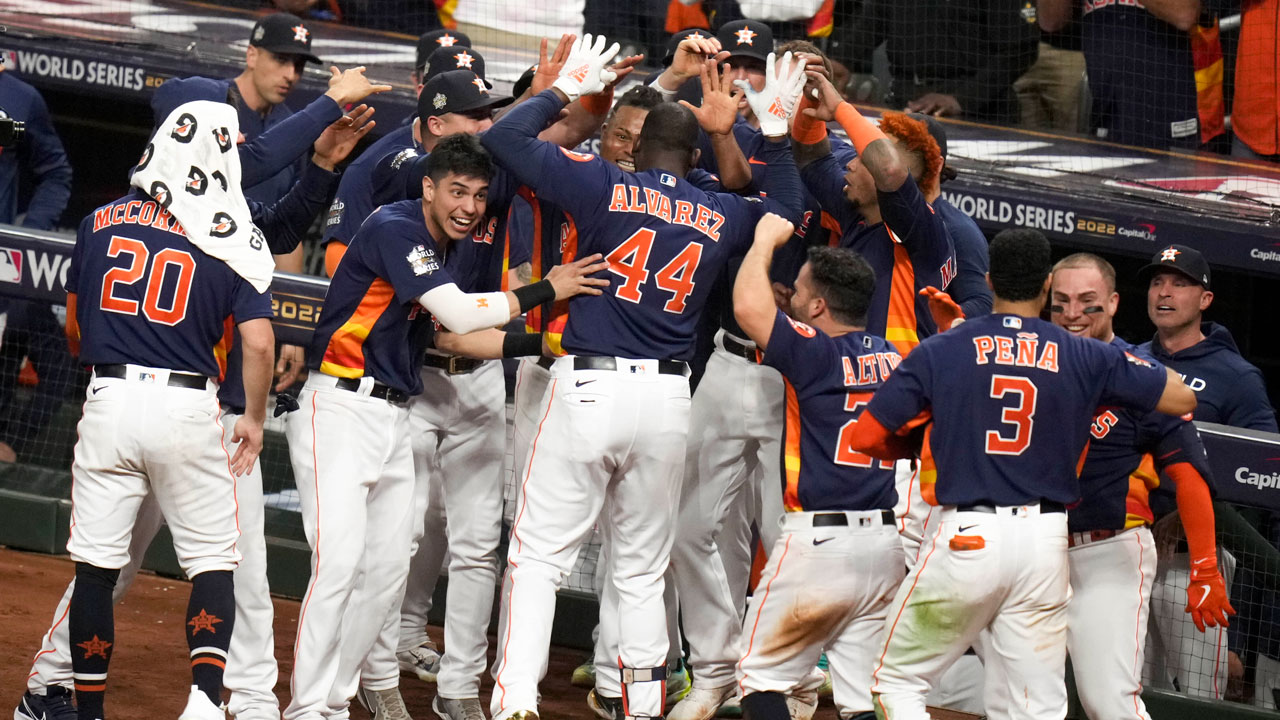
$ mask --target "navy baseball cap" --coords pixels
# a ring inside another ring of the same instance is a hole
[[[471,47],[471,41],[466,34],[454,30],[440,29],[424,33],[418,39],[416,51],[415,69],[421,69],[429,57],[436,49],[444,47]]]
[[[730,52],[729,58],[738,57],[748,57],[767,62],[767,55],[773,51],[773,39],[772,32],[768,25],[756,20],[741,20],[728,23],[722,26],[717,33],[722,49]]]
[[[538,65],[534,65],[529,68],[518,78],[513,87],[513,96],[518,97],[522,95],[531,87],[533,79],[537,70]]]
[[[470,70],[480,77],[491,90],[493,86],[486,78],[485,67],[485,61],[479,52],[471,48],[463,46],[439,47],[429,55],[421,70],[423,83],[444,72],[461,69]]]
[[[710,39],[713,35],[708,30],[697,28],[689,28],[678,32],[672,35],[665,47],[665,53],[661,63],[663,67],[669,67],[673,61],[679,45],[684,39],[693,36]]]
[[[1188,246],[1172,244],[1154,254],[1150,263],[1139,270],[1138,278],[1148,280],[1157,273],[1166,270],[1179,272],[1202,286],[1205,290],[1209,290],[1211,277],[1209,265],[1200,252]]]
[[[320,59],[311,52],[312,42],[312,34],[299,17],[288,13],[275,13],[259,20],[255,25],[250,36],[249,45],[280,55],[304,57],[308,62],[321,63]]]
[[[437,75],[429,80],[424,86],[418,98],[418,115],[422,118],[444,115],[450,113],[463,113],[487,108],[494,109],[510,104],[515,98],[491,95],[483,80],[470,70],[451,70]]]
[[[907,116],[924,124],[928,132],[934,139],[939,147],[943,161],[943,166],[940,173],[940,181],[948,181],[953,179],[958,175],[957,171],[946,162],[948,154],[946,131],[942,123],[932,116],[911,111]]]

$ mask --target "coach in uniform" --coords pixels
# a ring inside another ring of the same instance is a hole
[[[888,634],[873,679],[872,692],[877,714],[902,720],[926,719],[925,696],[941,675],[988,627],[1007,669],[1008,686],[1026,718],[1062,718],[1067,700],[1064,678],[1068,588],[1066,504],[1077,502],[1081,493],[1073,469],[1083,447],[1094,411],[1101,403],[1178,415],[1194,409],[1195,397],[1172,372],[1107,345],[1075,337],[1038,318],[1050,286],[1049,242],[1037,231],[1003,231],[992,243],[990,276],[995,298],[992,315],[975,319],[920,343],[874,395],[852,432],[851,449],[886,459],[911,455],[910,442],[901,434],[930,418],[923,432],[935,465],[922,472],[923,497],[942,511],[920,548],[920,557],[901,586],[888,613]],[[1036,419],[1051,418],[1052,427],[1037,427]]]

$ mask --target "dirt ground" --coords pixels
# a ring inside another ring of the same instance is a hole
[[[157,718],[176,717],[184,707],[190,680],[182,622],[189,591],[189,583],[143,572],[116,611],[116,648],[111,669],[107,698],[109,718]],[[0,549],[0,654],[0,717],[6,717],[22,696],[31,658],[40,646],[40,634],[47,631],[55,607],[74,571],[68,558]],[[585,704],[586,691],[569,685],[572,669],[582,660],[582,651],[552,646],[549,674],[542,685],[542,716],[549,720],[594,718]],[[299,606],[297,600],[275,599],[276,655],[280,662],[280,681],[275,689],[283,707],[288,702],[292,649]],[[435,687],[406,677],[401,689],[412,716],[418,720],[430,720],[435,717],[430,709]],[[836,720],[837,714],[828,697],[821,704],[815,720]],[[487,701],[492,681],[486,676],[481,698]],[[368,718],[368,714],[353,704],[352,718]],[[430,627],[430,635],[440,644],[442,628]]]

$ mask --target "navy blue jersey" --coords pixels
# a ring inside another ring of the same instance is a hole
[[[0,106],[5,116],[26,124],[26,134],[15,147],[0,149],[0,223],[12,224],[16,221],[21,176],[24,171],[31,173],[35,179],[23,222],[25,227],[47,230],[54,229],[71,195],[72,170],[61,142],[53,126],[44,100],[33,87],[18,79],[13,71],[0,72]]]
[[[870,263],[877,280],[867,317],[867,332],[887,338],[905,355],[922,339],[935,333],[936,329],[926,300],[918,295],[918,290],[930,285],[945,290],[956,274],[956,259],[953,243],[943,220],[925,200],[914,180],[909,177],[895,192],[878,191],[878,202],[883,222],[869,226],[845,195],[844,165],[833,153],[807,164],[800,173],[805,185],[826,211],[832,215],[843,231],[839,246],[854,249]]]
[[[1158,472],[1171,465],[1185,462],[1190,463],[1208,480],[1209,474],[1204,448],[1194,425],[1187,419],[1156,412],[1143,413],[1117,406],[1099,407],[1091,424],[1089,444],[1079,478],[1082,496],[1081,502],[1069,510],[1069,529],[1073,532],[1096,530],[1119,530],[1153,523],[1155,518],[1147,497],[1160,484]],[[1136,347],[1117,337],[1110,344],[1146,359],[1152,359]],[[1143,467],[1148,457],[1152,463],[1151,467]]]
[[[1098,341],[1079,338],[1044,320],[995,313],[975,319],[921,342],[870,401],[868,411],[889,431],[897,431],[928,410],[934,419],[928,434],[936,470],[936,480],[921,472],[922,491],[941,505],[997,504],[1020,505],[1049,500],[1071,505],[1080,498],[1077,470],[1096,408],[1103,404],[1129,407],[1144,413],[1152,411],[1166,386],[1165,368]]]
[[[375,203],[373,196],[375,189],[372,179],[373,171],[390,155],[408,149],[417,149],[411,123],[389,132],[371,145],[346,168],[326,218],[323,241],[327,243],[333,240],[349,243],[366,219],[380,203]],[[393,201],[406,198],[395,198],[384,202]]]
[[[300,172],[305,158],[300,154],[297,158],[275,174],[252,185],[244,183],[245,198],[265,203],[272,203],[284,196],[295,183]],[[283,103],[271,106],[265,114],[261,114],[248,107],[247,103],[240,101],[237,105],[240,131],[245,137],[247,141],[259,137],[272,128],[281,124],[293,115],[293,110]],[[233,92],[239,93],[233,81],[229,81]]]
[[[77,294],[76,318],[81,332],[81,361],[87,365],[128,363],[219,377],[223,369],[216,349],[224,331],[224,321],[230,316],[235,324],[272,316],[270,293],[260,293],[222,261],[207,255],[190,243],[178,220],[138,189],[130,194],[95,211],[81,222],[66,281],[67,292]]]
[[[1109,141],[1159,149],[1199,147],[1200,139],[1195,71],[1189,34],[1156,17],[1134,0],[1084,0],[1083,48],[1088,70],[1090,92],[1092,96],[1092,125]]]
[[[957,264],[956,273],[947,291],[963,310],[967,319],[991,313],[993,299],[992,292],[986,280],[986,274],[989,270],[989,244],[984,234],[973,219],[948,202],[941,194],[931,205],[942,218],[953,243]]]
[[[377,381],[412,395],[422,391],[418,368],[433,331],[430,315],[417,300],[426,291],[455,281],[445,265],[445,253],[426,229],[421,200],[405,200],[380,207],[367,219],[349,245],[329,285],[324,302],[324,311],[307,352],[308,367],[332,376],[351,378],[373,376]]]
[[[696,323],[712,284],[729,257],[747,251],[758,219],[770,209],[792,219],[798,215],[799,186],[786,142],[765,143],[763,153],[770,165],[768,199],[746,198],[734,194],[705,192],[686,180],[658,170],[628,173],[594,156],[571,152],[536,139],[537,134],[559,111],[563,103],[549,90],[515,108],[481,138],[492,154],[541,197],[559,205],[576,219],[579,241],[578,256],[601,252],[611,267],[601,275],[612,282],[601,296],[583,295],[571,300],[563,347],[573,354],[687,360],[692,354]]]
[[[876,460],[850,450],[848,436],[869,400],[902,359],[894,347],[883,339],[861,332],[851,332],[834,338],[778,311],[762,362],[781,371],[786,387],[783,478],[784,506],[787,511],[892,509],[897,501],[893,462]]]
[[[750,187],[738,190],[762,190],[766,171],[766,163],[760,156],[765,140],[759,129],[753,127],[739,114],[732,129],[732,133],[748,163],[752,178]],[[699,169],[717,175],[720,171],[717,159],[708,133],[699,130],[699,143],[700,155],[698,163]]]

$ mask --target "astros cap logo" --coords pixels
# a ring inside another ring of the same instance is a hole
[[[1172,262],[1176,261],[1176,257],[1182,252],[1171,246],[1162,251],[1160,260],[1163,262],[1166,261]]]
[[[294,41],[305,43],[308,42],[309,36],[309,30],[300,24],[291,28],[294,34]]]
[[[457,39],[447,33],[437,38],[437,43],[442,47],[451,47],[457,43]]]
[[[757,34],[748,27],[743,27],[743,28],[735,32],[738,44],[742,44],[753,45],[753,39]]]
[[[464,51],[455,56],[456,62],[457,63],[456,67],[460,69],[462,68],[471,69],[474,58]]]
[[[481,93],[487,93],[487,89],[484,84],[484,81],[477,77],[470,82],[477,87]]]

